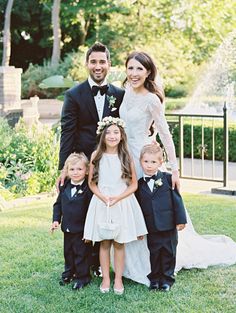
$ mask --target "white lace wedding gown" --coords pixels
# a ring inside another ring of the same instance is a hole
[[[172,169],[177,169],[175,151],[171,135],[165,117],[164,106],[156,95],[149,93],[145,95],[137,95],[129,88],[127,88],[124,98],[120,108],[120,116],[126,123],[126,130],[129,148],[134,159],[138,178],[142,177],[142,171],[139,162],[139,156],[141,148],[147,143],[151,143],[152,139],[148,137],[150,124],[154,121],[160,138],[165,148]],[[236,243],[230,238],[224,235],[214,236],[207,235],[203,236],[195,232],[189,216],[188,217],[188,223],[185,229],[178,233],[179,237],[177,250],[176,273],[182,268],[190,269],[191,268],[204,268],[215,265],[231,265],[236,263]],[[126,263],[124,276],[140,283],[150,285],[146,275],[150,272],[149,255],[146,239],[142,241],[136,241],[126,244]]]

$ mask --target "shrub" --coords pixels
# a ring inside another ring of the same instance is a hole
[[[52,76],[56,75],[60,75],[64,77],[69,77],[76,81],[80,81],[84,80],[87,76],[85,65],[85,58],[84,60],[85,52],[85,48],[80,46],[80,50],[77,52],[68,53],[64,59],[64,60],[59,63],[58,67],[53,67],[48,63],[44,63],[44,66],[30,64],[29,68],[22,74],[22,98],[28,98],[36,95],[42,98],[55,98],[62,93],[64,89],[58,88],[53,88],[43,89],[39,87],[40,83],[45,79]]]
[[[55,132],[45,127],[39,130],[36,126],[29,131],[22,120],[12,129],[7,125],[5,120],[1,119],[0,122],[0,134],[3,139],[0,144],[0,182],[4,188],[6,188],[17,196],[27,195],[45,191],[50,191],[55,184],[55,180],[58,175],[57,169],[58,161],[58,155],[59,147],[57,138]]]
[[[43,66],[30,64],[27,70],[22,75],[22,98],[28,98],[32,97],[36,95],[40,97],[41,98],[54,98],[58,96],[62,91],[62,90],[58,88],[52,89],[47,89],[47,90],[39,88],[39,84],[40,84],[42,80],[50,76],[58,74],[58,75],[62,73],[61,72],[59,68],[54,68],[49,65],[45,63]]]

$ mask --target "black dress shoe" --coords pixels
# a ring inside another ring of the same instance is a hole
[[[163,284],[162,286],[161,284],[160,290],[164,292],[169,292],[171,287],[171,286],[167,284]]]
[[[83,288],[90,283],[88,282],[84,283],[77,281],[77,283],[76,281],[72,287],[72,290],[79,290]]]
[[[59,282],[60,285],[63,286],[70,283],[72,280],[72,278],[68,277],[64,277],[66,278],[62,278]]]
[[[150,291],[157,291],[159,288],[159,283],[157,282],[151,282],[149,288]]]
[[[93,268],[93,275],[96,277],[102,277],[102,274],[101,267],[97,267],[99,268]]]

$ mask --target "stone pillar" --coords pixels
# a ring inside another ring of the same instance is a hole
[[[30,127],[34,124],[39,124],[39,114],[38,107],[39,97],[37,96],[35,96],[30,98],[30,101],[26,101],[28,102],[23,105],[23,120],[25,121],[26,125]]]
[[[0,116],[5,114],[10,110],[14,110],[21,109],[21,77],[22,69],[20,68],[16,68],[13,66],[1,66],[0,69]]]

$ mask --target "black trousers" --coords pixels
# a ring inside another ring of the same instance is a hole
[[[150,281],[154,283],[158,282],[160,285],[164,284],[168,284],[171,286],[175,281],[174,275],[174,271],[176,263],[176,250],[178,239],[178,235],[176,229],[168,231],[159,231],[147,234],[147,241],[150,254],[151,273],[147,276]]]
[[[73,278],[78,281],[82,283],[86,283],[90,282],[91,278],[90,272],[90,268],[91,248],[92,250],[91,244],[85,244],[83,240],[83,233],[68,233],[64,232],[64,249],[65,269],[62,274],[62,278]]]
[[[94,246],[92,247],[91,262],[90,260],[91,266],[92,271],[96,271],[99,268],[100,264],[99,256],[100,242],[95,242]]]

